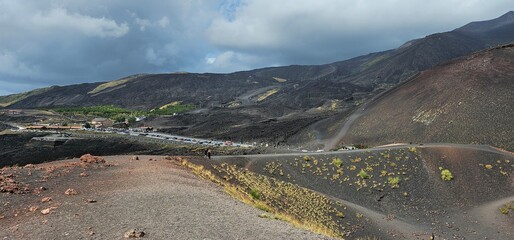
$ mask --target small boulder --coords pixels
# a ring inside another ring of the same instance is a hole
[[[52,198],[50,197],[45,197],[41,199],[41,203],[42,201],[43,203],[52,201]]]
[[[41,212],[43,215],[47,215],[47,214],[51,213],[52,210],[56,209],[56,207],[51,207],[49,208],[48,208],[41,210]]]
[[[125,239],[126,238],[140,238],[144,236],[145,234],[144,232],[137,229],[132,229],[128,231],[124,234]]]
[[[67,195],[78,195],[78,192],[75,190],[71,188],[70,188],[66,190],[64,194]]]
[[[105,161],[102,157],[94,156],[90,154],[85,154],[80,157],[80,161],[84,163],[105,163]]]

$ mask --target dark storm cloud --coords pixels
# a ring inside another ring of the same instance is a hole
[[[319,64],[342,60],[368,53],[397,47],[406,41],[436,32],[451,30],[471,21],[495,18],[514,8],[512,1],[493,1],[477,0],[473,1],[441,0],[428,1],[412,0],[408,1],[392,0],[373,1],[333,0],[285,0],[281,1],[261,0],[197,0],[185,1],[87,0],[0,0],[0,95],[58,84],[63,85],[82,82],[93,82],[111,80],[132,74],[183,71],[206,72],[225,72],[250,69],[259,67],[294,64]]]

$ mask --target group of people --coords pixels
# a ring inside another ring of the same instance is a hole
[[[210,161],[211,157],[211,153],[212,154],[210,149],[206,149],[204,152],[204,157],[209,159]]]

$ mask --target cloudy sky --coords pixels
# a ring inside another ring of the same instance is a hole
[[[368,53],[394,48],[411,39],[423,37],[432,33],[452,30],[472,21],[492,19],[514,9],[514,2],[510,0],[303,0],[145,0],[0,0],[0,96],[52,85],[65,85],[75,83],[107,81],[138,73],[155,73],[185,71],[192,72],[229,72],[269,66],[300,64],[322,64],[346,59]]]

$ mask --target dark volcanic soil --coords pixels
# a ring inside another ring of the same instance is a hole
[[[514,52],[514,44],[476,53],[424,72],[412,80],[398,87],[369,105],[363,115],[355,121],[347,135],[343,138],[342,143],[386,144],[396,142],[442,142],[482,144],[492,145],[510,150],[514,150],[514,122],[511,118],[514,114]]]
[[[485,146],[461,145],[431,145],[425,146],[395,147],[390,148],[333,153],[312,154],[308,156],[295,155],[257,156],[240,157],[236,159],[222,158],[216,160],[241,167],[269,177],[298,185],[326,195],[343,202],[347,208],[347,215],[362,213],[367,221],[363,226],[351,218],[345,218],[348,224],[361,226],[362,229],[355,231],[352,236],[375,236],[381,239],[428,239],[428,235],[432,233],[441,238],[472,239],[488,238],[497,239],[513,239],[514,232],[511,227],[514,223],[514,212],[502,214],[499,208],[514,201],[514,154]],[[448,169],[453,178],[449,180],[442,180],[442,171]],[[336,164],[334,159],[340,159],[340,166]]]
[[[78,157],[87,153],[98,155],[137,154],[168,155],[178,155],[201,156],[206,148],[211,148],[213,155],[230,154],[254,154],[268,151],[265,149],[249,148],[213,147],[187,144],[183,145],[171,143],[167,141],[160,141],[142,137],[128,137],[112,134],[91,134],[71,133],[73,138],[61,144],[56,144],[52,142],[35,141],[30,139],[34,137],[40,137],[50,135],[50,133],[35,133],[26,132],[22,133],[0,134],[0,167],[4,166],[34,164]]]

